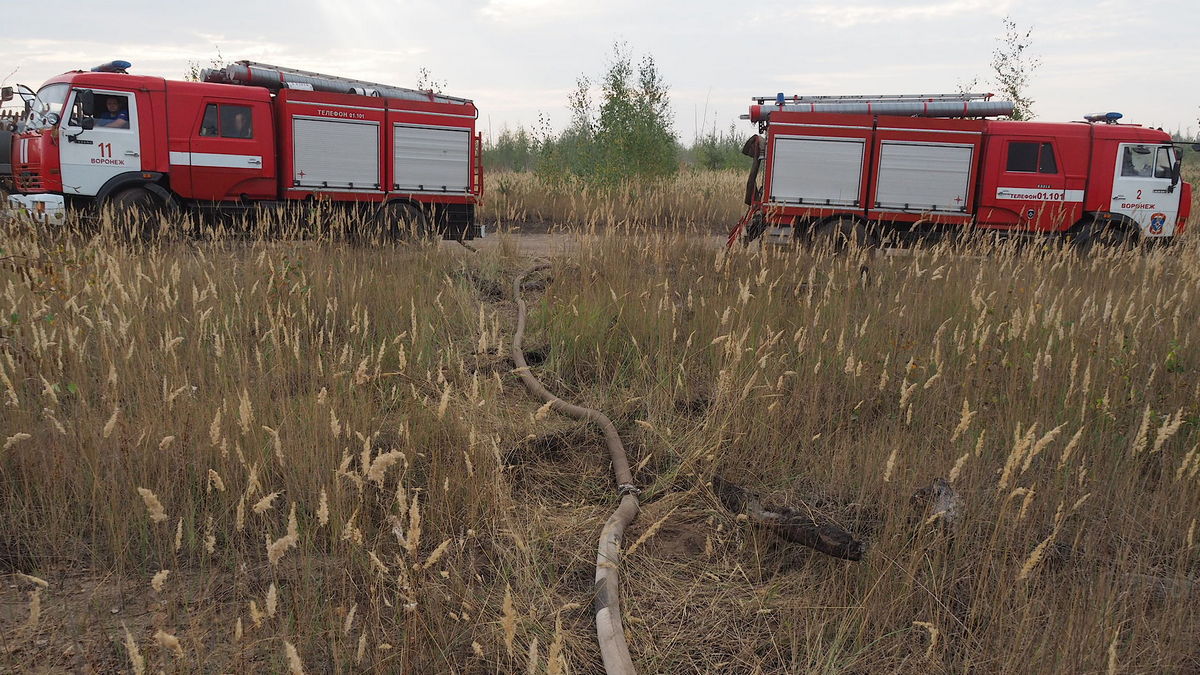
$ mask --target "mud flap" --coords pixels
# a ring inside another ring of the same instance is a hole
[[[763,214],[761,211],[756,211],[746,226],[742,239],[743,245],[747,246],[754,241],[763,235],[767,227],[767,223]]]

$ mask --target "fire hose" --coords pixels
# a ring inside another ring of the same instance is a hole
[[[613,467],[620,499],[619,506],[608,519],[601,533],[596,562],[594,611],[598,643],[606,673],[610,675],[629,675],[635,673],[622,625],[618,588],[618,566],[620,561],[622,536],[626,527],[638,514],[639,504],[625,449],[615,427],[609,418],[600,411],[571,404],[551,394],[531,372],[522,349],[527,309],[522,296],[523,281],[530,275],[549,268],[549,264],[538,264],[524,271],[513,282],[513,293],[517,306],[517,321],[512,343],[512,357],[516,367],[515,371],[529,390],[553,409],[574,418],[593,422],[602,429]]]
[[[752,159],[751,168],[746,183],[744,203],[748,206],[748,210],[731,231],[727,239],[726,248],[731,248],[735,241],[744,234],[743,245],[747,245],[762,235],[766,227],[766,222],[762,212],[762,191],[757,185],[757,179],[763,159],[763,151],[764,142],[762,137],[756,134],[748,139],[741,149],[741,153]]]

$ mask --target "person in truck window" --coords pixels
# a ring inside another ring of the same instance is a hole
[[[232,115],[231,123],[229,128],[224,130],[224,136],[232,138],[251,138],[252,134],[247,114],[240,110]]]
[[[96,119],[96,125],[111,128],[129,128],[129,117],[127,111],[123,110],[120,97],[109,96],[106,100],[105,109]]]

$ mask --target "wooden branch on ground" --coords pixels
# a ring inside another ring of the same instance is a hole
[[[804,545],[836,558],[856,561],[861,560],[866,548],[864,544],[847,531],[821,515],[810,510],[800,510],[785,506],[762,503],[758,495],[746,489],[714,476],[712,480],[713,491],[726,509],[735,514],[744,513],[753,523],[770,529],[784,540]]]

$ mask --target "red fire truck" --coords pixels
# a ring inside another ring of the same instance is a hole
[[[199,83],[128,74],[128,62],[116,61],[85,71],[71,71],[48,81],[36,92],[21,87],[26,112],[11,140],[11,208],[48,224],[62,224],[69,210],[103,204],[147,210],[212,209],[233,213],[314,201],[359,206],[386,228],[410,227],[454,239],[471,239],[481,233],[475,222],[475,206],[482,193],[481,137],[474,131],[478,112],[471,100],[245,61],[204,72]]]
[[[1059,235],[1087,245],[1101,241],[1170,240],[1184,230],[1191,203],[1191,186],[1180,178],[1181,151],[1162,130],[1118,123],[1120,113],[1089,114],[1082,122],[1056,123],[984,119],[1012,113],[1012,103],[992,100],[990,94],[964,94],[827,97],[778,96],[757,98],[744,118],[758,123],[760,135],[751,138],[742,151],[755,159],[746,191],[747,214],[730,237],[731,244],[740,233],[747,242],[761,235],[778,240],[829,242],[836,246],[853,238],[868,245],[972,227],[1022,234]]]

